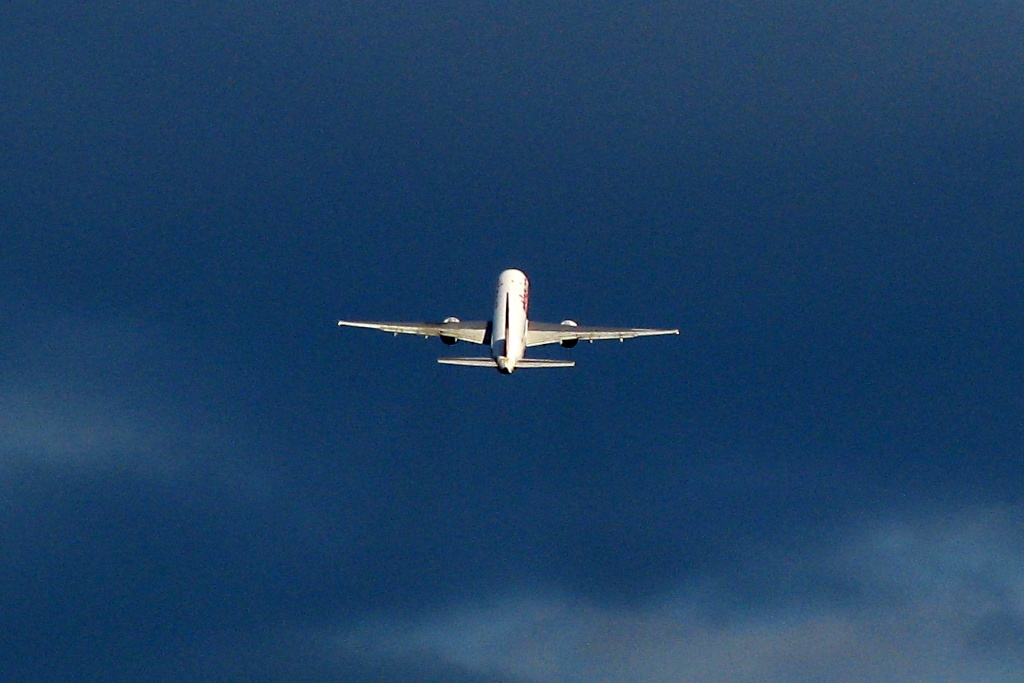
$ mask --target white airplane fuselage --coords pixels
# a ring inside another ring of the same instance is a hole
[[[529,283],[527,276],[519,269],[506,269],[499,275],[495,303],[492,318],[490,347],[492,356],[500,372],[507,374],[513,372],[518,362],[524,357],[526,349],[526,337],[528,321]]]

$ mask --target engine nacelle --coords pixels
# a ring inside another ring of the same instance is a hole
[[[578,344],[579,340],[577,339],[562,339],[560,345],[564,348],[573,348]],[[560,323],[562,326],[577,327],[578,323],[575,321],[567,319],[568,320],[564,320]]]
[[[447,345],[453,345],[457,343],[458,339],[454,337],[448,336],[441,334],[440,338],[443,343]],[[444,319],[443,323],[447,324],[452,323],[458,323],[462,321],[459,318],[454,316],[449,316]]]

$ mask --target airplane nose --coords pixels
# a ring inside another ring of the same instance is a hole
[[[502,356],[497,359],[497,365],[500,372],[504,374],[511,374],[514,370],[515,364],[513,360],[506,356]]]

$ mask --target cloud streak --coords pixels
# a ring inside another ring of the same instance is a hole
[[[11,478],[20,471],[45,472],[51,477],[107,473],[157,481],[174,481],[193,489],[228,488],[258,496],[269,487],[267,461],[250,452],[240,431],[208,408],[212,398],[220,395],[208,370],[187,357],[187,343],[150,324],[125,316],[79,318],[64,316],[61,325],[28,324],[9,332],[0,345],[12,368],[0,382],[0,447],[5,453],[0,472]],[[197,377],[201,377],[203,396],[196,397]],[[188,365],[192,378],[181,370]]]
[[[601,606],[558,593],[527,593],[457,606],[402,624],[381,622],[342,632],[333,642],[341,656],[385,660],[446,661],[485,680],[501,681],[702,682],[725,683],[760,680],[808,680],[848,683],[884,680],[927,681],[1017,681],[1024,650],[1024,543],[1018,523],[1020,509],[981,509],[921,518],[908,517],[846,530],[821,547],[810,547],[765,560],[766,564],[789,567],[781,574],[774,569],[759,577],[768,584],[761,598],[744,602],[733,590],[712,578],[685,580],[677,591],[637,606]],[[824,575],[848,587],[842,599],[809,600],[788,588]]]

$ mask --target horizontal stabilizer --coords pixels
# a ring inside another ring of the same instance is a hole
[[[524,358],[517,361],[515,365],[515,369],[532,368],[544,368],[567,367],[575,367],[575,361],[571,361],[548,359],[540,359]]]
[[[575,362],[571,361],[548,359],[541,359],[523,358],[515,362],[514,369],[532,368],[574,367]],[[467,366],[496,368],[497,365],[493,358],[485,357],[454,357],[452,358],[439,358],[438,362],[442,364]]]
[[[451,358],[439,358],[438,362],[442,364],[467,366],[496,368],[496,363],[492,358],[486,357],[453,357]]]

